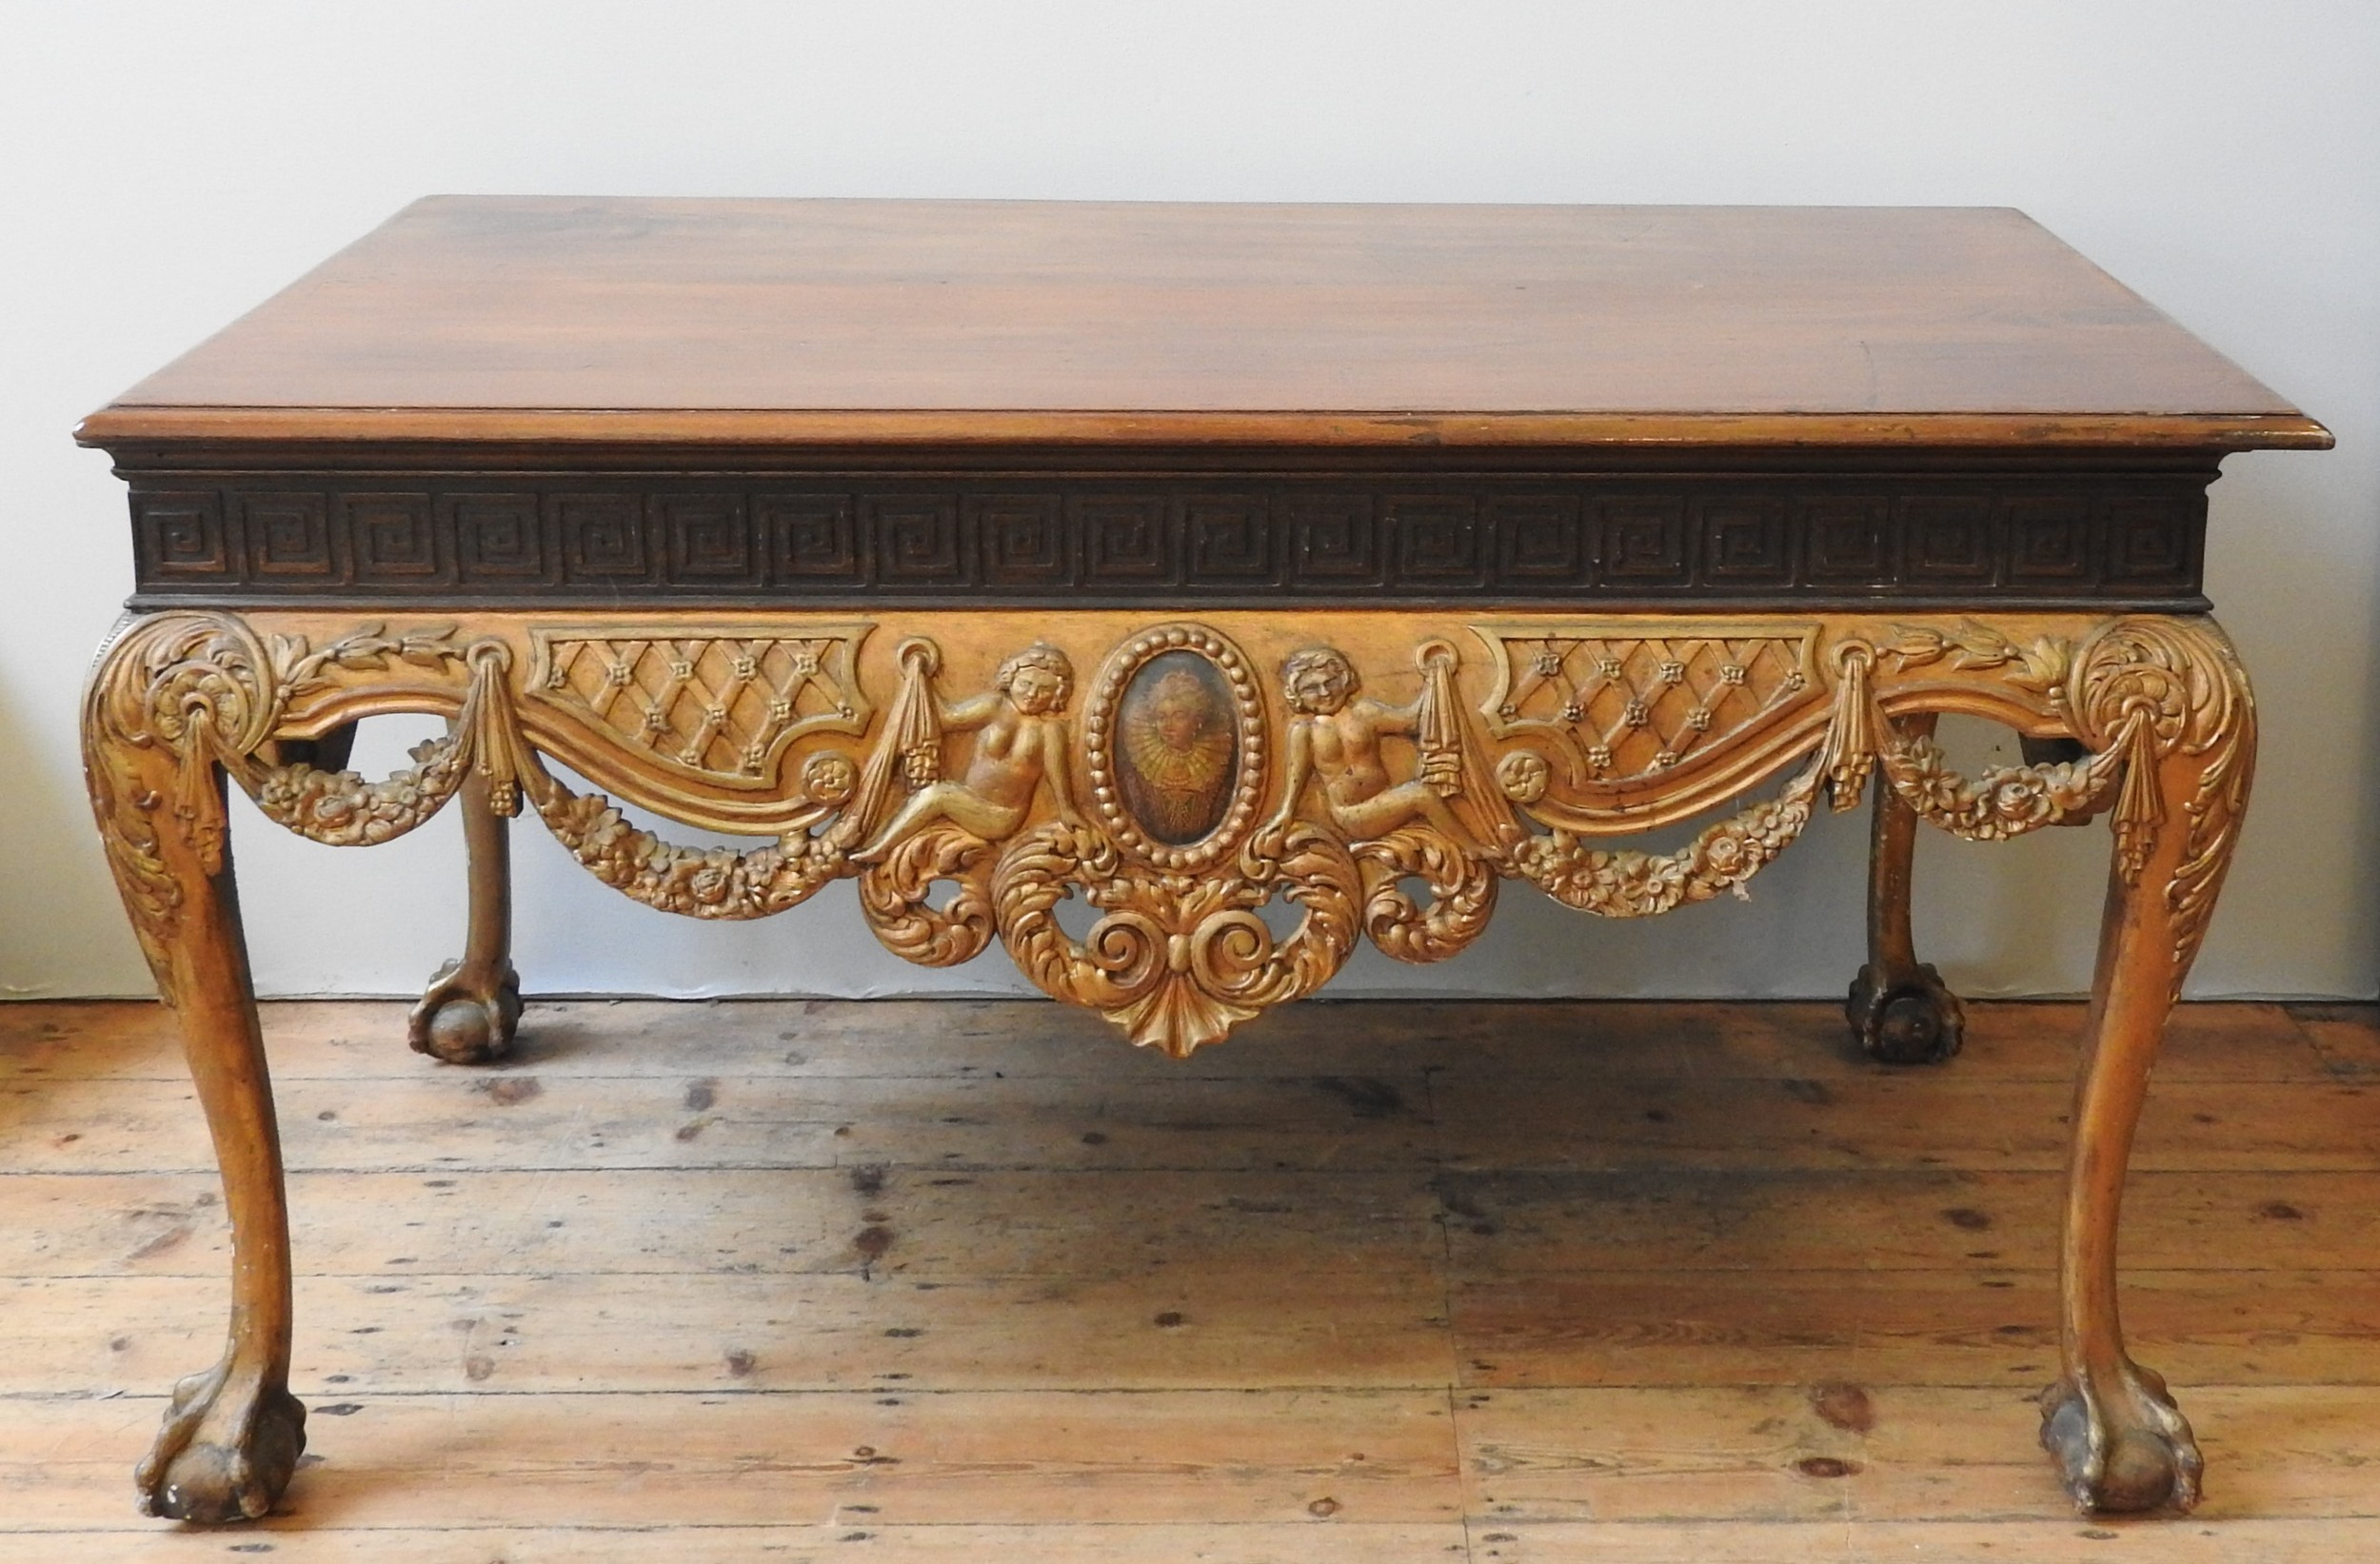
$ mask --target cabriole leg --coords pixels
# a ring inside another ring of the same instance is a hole
[[[2175,624],[2132,634],[2122,658],[2104,659],[2080,705],[2100,732],[2096,747],[2130,731],[2132,758],[2115,816],[2116,861],[2108,894],[2086,1046],[2078,1076],[2061,1261],[2062,1378],[2043,1395],[2042,1438],[2076,1504],[2086,1513],[2192,1507],[2199,1497],[2201,1459],[2189,1426],[2156,1374],[2132,1362],[2124,1347],[2115,1291],[2117,1221],[2129,1154],[2162,1030],[2199,944],[2235,840],[2253,763],[2254,718],[2243,674],[2215,631]]]
[[[1932,965],[1916,961],[1911,924],[1911,894],[1916,814],[1892,787],[1879,782],[1874,790],[1868,912],[1868,960],[1851,988],[1845,1014],[1865,1053],[1890,1063],[1932,1063],[1957,1054],[1963,1039],[1964,1010]],[[1897,725],[1912,738],[1931,737],[1938,720],[1931,713],[1902,718]]]
[[[457,1064],[487,1063],[504,1056],[510,1048],[522,1010],[517,975],[510,960],[510,882],[507,818],[493,808],[488,778],[475,766],[464,779],[458,795],[467,853],[468,908],[465,955],[441,968],[408,1017],[408,1040],[415,1050]]]
[[[219,1161],[234,1250],[228,1340],[220,1362],[178,1384],[156,1444],[135,1471],[142,1511],[197,1522],[257,1518],[276,1503],[304,1448],[305,1409],[286,1389],[291,1350],[292,1306],[287,1209],[275,1116],[225,838],[224,777],[216,757],[246,752],[261,740],[268,696],[260,647],[228,623],[170,614],[133,627],[99,669],[85,707],[86,776],[111,868],[164,999],[176,1014],[188,1063]]]

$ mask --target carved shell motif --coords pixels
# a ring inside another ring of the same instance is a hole
[[[1131,638],[1109,658],[1086,703],[1083,742],[1093,806],[1107,833],[1123,851],[1164,871],[1195,871],[1222,861],[1244,836],[1260,803],[1265,750],[1263,709],[1253,669],[1237,646],[1213,630],[1190,623],[1155,626]]]

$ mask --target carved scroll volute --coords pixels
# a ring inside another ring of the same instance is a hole
[[[209,775],[210,767],[249,752],[268,736],[279,698],[263,647],[244,624],[225,616],[172,616],[134,627],[126,640],[109,706],[113,727],[138,743],[160,742],[176,756],[177,784],[171,812],[210,873],[220,872],[224,829],[222,791]]]
[[[220,614],[167,613],[138,622],[104,655],[86,697],[84,715],[87,782],[108,853],[136,931],[160,981],[166,981],[161,945],[173,929],[183,893],[165,855],[179,848],[208,877],[222,873],[225,858],[226,815],[221,766],[253,750],[269,734],[281,697],[267,650],[243,623]]]
[[[1196,876],[1160,874],[1132,865],[1096,830],[1050,822],[1029,831],[1002,855],[992,878],[992,898],[1002,937],[1021,971],[1052,997],[1100,1011],[1138,1043],[1181,1059],[1266,1009],[1312,992],[1339,970],[1358,937],[1359,873],[1343,843],[1315,825],[1300,822],[1257,829],[1235,866]],[[1060,926],[1055,911],[1073,885],[1102,914],[1080,944]],[[1305,914],[1291,935],[1277,938],[1258,911],[1276,892]]]

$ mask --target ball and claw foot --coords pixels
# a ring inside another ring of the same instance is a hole
[[[494,973],[467,970],[460,962],[449,962],[437,973],[408,1018],[408,1042],[414,1050],[454,1064],[482,1064],[496,1061],[509,1052],[522,1010],[517,976],[508,963]]]
[[[285,1389],[263,1387],[251,1376],[238,1374],[228,1358],[208,1371],[185,1378],[177,1386],[157,1440],[134,1472],[143,1515],[204,1523],[256,1519],[268,1514],[285,1490],[305,1449],[305,1407]]]
[[[2142,1512],[2167,1506],[2185,1513],[2198,1503],[2203,1461],[2187,1420],[2176,1408],[2159,1375],[2127,1363],[2122,1406],[2105,1407],[2076,1380],[2062,1380],[2043,1392],[2040,1442],[2051,1455],[2076,1507],[2085,1515]]]
[[[1881,1061],[1899,1064],[1938,1063],[1957,1054],[1963,1041],[1963,1007],[1955,996],[1943,984],[1934,965],[1919,965],[1913,976],[1878,986],[1874,965],[1863,966],[1850,992],[1844,1014],[1866,1054]]]

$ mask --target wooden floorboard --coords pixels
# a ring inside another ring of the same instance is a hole
[[[174,1379],[214,1355],[228,1250],[209,1155],[168,1018],[153,1005],[0,1005],[0,1561],[224,1558],[535,1564],[568,1559],[1436,1561],[2279,1560],[2380,1557],[2380,1009],[2203,1004],[2179,1015],[2144,1123],[2126,1215],[2127,1317],[2136,1353],[2172,1378],[2209,1455],[2208,1502],[2191,1518],[2077,1520],[2033,1445],[2033,1394],[2053,1371],[2057,1172],[2080,1006],[1975,1005],[1968,1053],[1941,1070],[1892,1071],[1858,1058],[1831,1006],[1308,1004],[1180,1065],[1131,1051],[1097,1019],[1033,1003],[575,1002],[533,1006],[520,1058],[488,1072],[437,1066],[403,1049],[401,1005],[274,1004],[266,1020],[292,1173],[300,1330],[293,1387],[313,1406],[308,1460],[277,1515],[252,1530],[181,1530],[132,1515],[129,1475]]]

